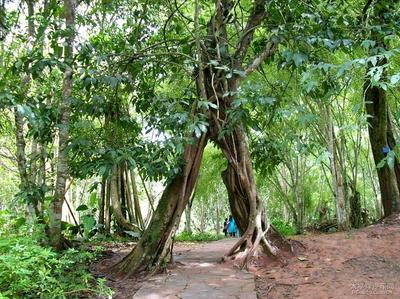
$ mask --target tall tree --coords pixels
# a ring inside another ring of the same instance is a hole
[[[391,148],[389,142],[393,143],[391,135],[391,129],[389,109],[387,94],[385,86],[380,81],[386,80],[387,74],[387,57],[381,54],[388,49],[388,44],[384,37],[393,30],[390,26],[391,19],[390,18],[391,12],[394,7],[392,2],[388,1],[367,1],[363,11],[363,21],[367,28],[371,28],[370,37],[375,44],[371,52],[374,58],[368,61],[366,79],[364,85],[364,94],[365,110],[369,116],[368,123],[369,136],[373,155],[378,175],[381,194],[385,217],[400,211],[400,196],[399,187],[396,175],[395,168],[385,161],[387,156],[393,155],[393,144]],[[368,14],[369,9],[373,11]]]
[[[252,2],[246,25],[232,36],[228,34],[231,24],[236,22],[234,12],[236,1],[228,0],[217,0],[214,11],[206,26],[207,34],[202,39],[199,23],[200,6],[199,1],[195,2],[194,24],[198,65],[196,77],[197,88],[199,96],[202,101],[206,100],[215,109],[209,109],[206,113],[209,124],[209,132],[203,133],[190,144],[186,145],[183,157],[183,165],[181,171],[167,186],[147,230],[138,244],[129,255],[116,265],[116,269],[128,276],[141,271],[158,269],[169,255],[173,234],[192,193],[197,177],[204,148],[209,138],[220,147],[228,161],[228,168],[221,174],[228,191],[231,209],[242,236],[227,255],[235,255],[243,251],[239,256],[245,261],[253,255],[260,244],[268,252],[276,256],[284,248],[290,251],[288,242],[275,231],[266,217],[262,200],[258,195],[246,137],[246,124],[240,119],[230,119],[236,94],[241,81],[259,67],[265,59],[271,56],[277,51],[278,41],[272,36],[262,51],[251,60],[247,67],[247,56],[253,40],[255,31],[267,17],[264,0],[256,0]]]
[[[64,246],[63,238],[61,230],[62,205],[65,199],[66,183],[68,176],[68,147],[69,137],[70,115],[70,110],[72,93],[73,77],[73,54],[75,34],[75,0],[64,0],[64,10],[66,30],[66,38],[64,48],[64,59],[65,67],[62,92],[58,137],[58,146],[57,165],[56,184],[53,196],[50,205],[49,239],[52,246],[57,250],[61,250]]]

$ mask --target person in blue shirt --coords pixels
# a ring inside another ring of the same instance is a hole
[[[235,221],[231,215],[229,217],[228,232],[231,237],[235,237],[237,232],[237,227]]]

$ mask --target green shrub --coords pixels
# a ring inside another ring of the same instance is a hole
[[[175,240],[181,242],[199,242],[216,241],[224,238],[224,235],[214,233],[206,232],[202,233],[202,232],[193,233],[189,233],[189,232],[184,231],[179,234],[175,236]]]
[[[0,234],[0,298],[76,298],[81,296],[88,297],[94,297],[97,295],[110,296],[111,292],[104,284],[104,280],[95,280],[88,270],[87,265],[95,259],[95,253],[74,249],[67,250],[62,253],[56,253],[52,249],[41,246],[39,242],[41,235],[30,231],[25,225],[19,229],[19,233],[14,233]]]
[[[294,235],[296,234],[296,230],[291,224],[287,223],[280,219],[275,219],[272,221],[272,225],[283,235],[287,236]]]

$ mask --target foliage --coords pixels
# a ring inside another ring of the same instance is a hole
[[[224,235],[217,235],[216,233],[208,232],[199,232],[191,233],[184,231],[175,236],[175,240],[179,242],[204,242],[215,241],[220,240],[224,238]]]
[[[238,91],[219,95],[221,99],[232,97],[220,135],[229,134],[238,122],[246,130],[257,180],[258,194],[267,204],[268,215],[281,233],[290,235],[316,222],[333,221],[336,213],[332,155],[328,148],[326,126],[332,126],[334,143],[340,159],[347,196],[359,191],[362,206],[373,219],[380,218],[379,185],[375,168],[394,167],[400,158],[399,140],[395,140],[393,147],[386,157],[377,163],[373,160],[368,137],[368,116],[364,109],[364,85],[368,80],[387,94],[394,135],[400,131],[400,108],[398,98],[400,85],[399,2],[389,1],[263,1],[268,15],[255,31],[249,57],[260,55],[270,40],[278,44],[276,54],[268,58],[250,76],[233,66],[227,57],[234,51],[230,42],[219,47],[221,59],[205,63],[219,70],[220,78],[214,78],[216,85],[237,75],[244,80]],[[194,32],[193,2],[125,0],[113,1],[79,1],[77,12],[77,34],[73,62],[74,78],[68,146],[68,171],[71,194],[88,182],[97,184],[89,191],[84,188],[81,195],[68,198],[72,208],[79,212],[78,225],[67,225],[69,237],[80,233],[86,241],[104,227],[97,218],[101,199],[98,183],[109,177],[114,165],[126,165],[147,182],[167,182],[179,172],[184,146],[209,129],[208,112],[219,108],[218,100],[200,99],[195,81],[198,76],[199,66],[194,37],[207,38],[206,25],[213,13],[213,1],[200,1],[199,32]],[[68,256],[77,262],[74,254],[59,255],[39,246],[39,237],[29,240],[30,233],[26,232],[26,219],[17,214],[25,209],[30,197],[40,197],[45,221],[49,220],[48,203],[52,197],[57,166],[56,137],[60,126],[62,81],[66,63],[62,56],[62,46],[69,33],[64,27],[62,1],[34,1],[34,15],[28,20],[27,1],[3,1],[0,15],[0,209],[11,208],[14,214],[1,211],[0,222],[3,248],[7,258],[2,265],[12,267],[5,262],[12,259],[30,274],[11,273],[9,278],[16,291],[6,296],[25,296],[27,277],[31,278],[34,255],[42,257],[38,263],[45,263],[50,275],[62,279],[61,273],[49,268],[66,269]],[[219,177],[227,162],[218,148],[208,145],[205,151],[192,207],[192,223],[202,231],[217,227],[229,213],[226,190]],[[228,40],[235,42],[240,39],[253,1],[221,1],[234,4],[228,8],[226,19]],[[21,133],[24,137],[27,174],[32,181],[29,190],[19,190],[18,163],[16,154],[14,113],[19,110],[25,123]],[[211,233],[181,233],[175,239],[185,241],[205,241],[221,238]],[[36,36],[28,38],[27,25],[30,21],[36,28]],[[159,190],[147,190],[156,207]],[[43,296],[51,295],[68,286],[54,284],[54,288]],[[382,36],[383,46],[374,40]],[[247,32],[241,37],[252,37],[253,33]],[[20,227],[25,233],[14,233]],[[38,285],[35,292],[43,292]],[[382,18],[377,14],[383,9]]]
[[[289,223],[284,222],[282,219],[273,219],[272,221],[272,225],[283,235],[288,236],[295,235],[296,233],[296,229]]]
[[[9,227],[13,227],[13,230],[2,230],[5,225],[3,220],[0,238],[0,297],[5,298],[66,298],[84,296],[94,296],[98,295],[105,296],[110,296],[111,292],[104,284],[104,280],[100,279],[96,281],[88,270],[88,265],[95,260],[96,252],[88,252],[82,249],[69,249],[60,254],[47,247],[41,245],[45,238],[38,232],[38,227],[33,228],[24,224],[17,229],[18,219],[14,219]],[[4,219],[4,215],[0,219]]]

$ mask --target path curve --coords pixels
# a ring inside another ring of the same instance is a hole
[[[212,299],[217,298],[230,299],[234,298],[241,299],[256,299],[254,279],[253,274],[231,267],[233,266],[220,263],[222,256],[227,253],[238,239],[225,239],[190,247],[178,245],[174,252],[174,256],[177,267],[166,274],[158,275],[153,277],[144,283],[133,298],[138,299],[159,299],[163,298],[174,299],[199,299],[203,298]]]

